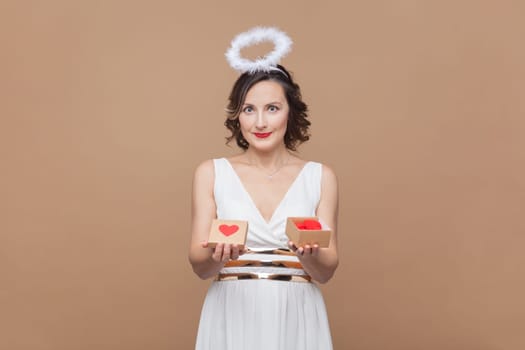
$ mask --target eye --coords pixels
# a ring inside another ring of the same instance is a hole
[[[279,107],[278,107],[274,105],[270,105],[269,107],[268,105],[268,111],[272,112],[276,112],[279,111]]]
[[[243,108],[243,112],[245,113],[249,113],[253,112],[253,110],[252,106],[247,106]]]

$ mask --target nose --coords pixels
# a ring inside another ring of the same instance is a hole
[[[264,112],[263,111],[259,111],[261,112],[257,113],[257,117],[255,127],[260,130],[265,129],[267,126],[267,119]]]

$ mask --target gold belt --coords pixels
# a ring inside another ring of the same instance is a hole
[[[260,251],[255,251],[248,249],[247,252],[249,254],[267,254],[284,255],[295,256],[296,254],[288,249],[285,249],[281,248],[279,249],[268,250]]]
[[[240,280],[249,280],[266,279],[282,281],[303,282],[311,282],[311,277],[308,275],[287,275],[279,274],[257,273],[227,273],[225,274],[220,274],[214,279],[217,281]]]
[[[222,273],[216,276],[216,281],[239,280],[244,280],[267,279],[283,281],[306,282],[311,282],[311,277],[308,275],[273,274],[261,272],[245,272],[241,273]],[[224,266],[225,268],[238,267],[263,267],[303,269],[302,264],[297,261],[275,260],[271,261],[251,260],[229,260]],[[248,251],[247,254],[264,254],[287,255],[296,255],[294,253],[284,249],[275,249],[277,250],[257,251]]]
[[[260,267],[279,267],[290,268],[301,269],[303,268],[301,263],[297,261],[284,261],[278,260],[270,261],[248,260],[231,260],[225,263],[224,267],[249,267],[253,266]]]
[[[265,250],[250,250],[248,247],[248,251],[247,249],[246,254],[265,254],[284,255],[288,255],[295,256],[296,254],[289,249],[282,249],[284,248]]]

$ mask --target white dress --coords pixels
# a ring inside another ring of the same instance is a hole
[[[333,349],[326,309],[321,292],[315,283],[284,281],[265,279],[247,280],[213,281],[209,289],[202,310],[196,343],[196,350],[318,350]],[[286,218],[296,216],[315,216],[320,197],[322,164],[314,162],[307,162],[288,190],[268,222],[262,216],[228,160],[223,158],[214,160],[215,174],[214,194],[218,219],[243,220],[248,221],[247,247],[252,251],[261,253],[243,255],[239,259],[269,261],[276,259],[298,261],[297,257],[262,253],[262,252],[281,248],[287,249],[287,238],[285,232]],[[252,267],[224,267],[220,273],[259,272],[298,275],[306,274],[302,269],[277,267]]]

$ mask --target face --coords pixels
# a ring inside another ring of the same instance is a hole
[[[278,82],[267,80],[258,83],[251,87],[246,96],[245,101],[239,116],[240,127],[243,136],[252,148],[263,151],[269,151],[284,146],[284,138],[286,131],[289,109],[283,88]]]

